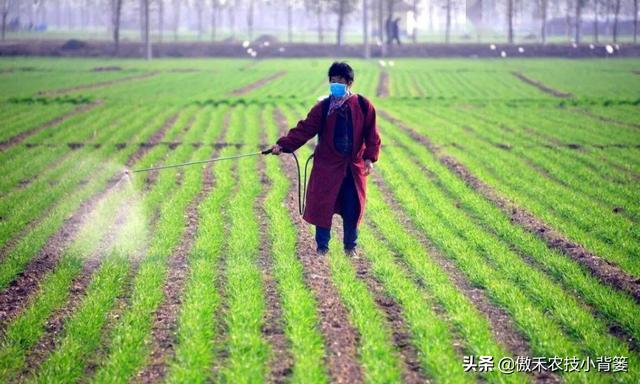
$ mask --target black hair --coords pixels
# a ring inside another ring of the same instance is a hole
[[[333,76],[340,76],[344,78],[348,82],[352,82],[354,79],[354,72],[350,65],[345,62],[334,62],[329,69],[328,74],[329,80]]]

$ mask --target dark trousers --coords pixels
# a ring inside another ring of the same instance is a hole
[[[348,167],[346,176],[342,183],[338,198],[341,202],[344,232],[343,237],[344,248],[348,250],[356,247],[357,243],[358,231],[356,226],[359,212],[359,201],[353,178],[350,167]],[[330,237],[330,228],[325,228],[316,226],[316,239],[318,250],[324,250],[328,248]]]

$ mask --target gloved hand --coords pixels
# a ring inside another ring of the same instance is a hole
[[[271,149],[271,153],[274,155],[280,155],[278,154],[282,153],[282,147],[277,144],[275,144]]]
[[[364,172],[367,176],[372,172],[374,167],[372,161],[368,159],[366,159],[365,162],[365,168]]]

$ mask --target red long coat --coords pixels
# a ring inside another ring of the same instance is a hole
[[[341,155],[334,147],[334,134],[336,122],[336,112],[326,117],[326,124],[322,132],[322,138],[315,149],[312,169],[307,190],[307,202],[303,217],[305,221],[318,226],[327,228],[331,227],[333,213],[341,214],[341,208],[337,198],[348,167],[351,167],[360,207],[357,223],[359,225],[364,214],[366,195],[365,159],[369,159],[373,162],[377,162],[381,141],[377,127],[375,109],[369,101],[365,99],[368,109],[366,122],[356,94],[346,101],[349,105],[351,113],[353,128],[353,149],[351,157]],[[322,102],[318,102],[310,111],[305,119],[299,121],[296,127],[289,130],[286,136],[281,137],[277,142],[282,148],[291,151],[295,151],[318,133],[322,120]]]

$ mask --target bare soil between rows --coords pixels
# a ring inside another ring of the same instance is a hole
[[[558,98],[569,98],[573,96],[573,94],[560,91],[550,87],[539,81],[528,77],[523,74],[515,71],[511,73],[517,78],[524,82],[537,88],[541,91],[548,94]]]
[[[292,183],[286,204],[298,232],[297,254],[303,266],[305,283],[313,292],[317,302],[320,322],[320,329],[324,337],[326,353],[326,363],[332,382],[339,383],[362,383],[364,379],[362,370],[358,361],[357,345],[360,336],[350,323],[347,310],[342,303],[336,287],[332,284],[330,268],[324,256],[318,255],[315,249],[315,241],[309,230],[308,225],[303,221],[298,212],[298,207],[294,195],[298,196],[296,188]],[[289,180],[296,180],[297,173],[293,160],[281,157],[281,164]],[[289,128],[286,120],[280,111],[275,110],[274,117],[282,133]]]
[[[390,96],[389,95],[389,75],[387,71],[383,70],[381,70],[379,75],[377,87],[376,92],[376,96],[381,98]]]
[[[271,243],[266,229],[269,225],[267,214],[264,209],[265,201],[270,185],[270,180],[266,174],[264,157],[260,157],[258,167],[262,189],[255,208],[260,225],[260,253],[257,264],[261,267],[266,303],[266,308],[262,333],[272,346],[269,364],[269,381],[273,383],[285,383],[293,372],[294,361],[292,356],[290,342],[285,334],[281,300],[276,280],[273,275],[273,261]],[[262,117],[260,121],[261,133],[261,143],[264,147],[267,143],[266,128]]]
[[[257,81],[235,90],[230,93],[231,96],[239,96],[244,95],[256,89],[260,88],[273,81],[277,79],[286,75],[288,73],[285,71],[281,71],[270,75]]]
[[[202,202],[212,190],[214,186],[214,182],[212,170],[213,163],[209,163],[203,170],[202,185],[200,191],[186,209],[186,227],[179,245],[174,249],[168,262],[167,274],[163,291],[164,299],[156,311],[152,329],[152,336],[150,361],[135,378],[143,383],[151,383],[164,380],[167,374],[168,362],[175,355],[176,336],[178,325],[178,317],[189,269],[189,263],[188,258],[195,242],[199,223],[198,208]],[[229,128],[228,119],[225,119],[219,136],[224,138]],[[214,156],[220,151],[216,148],[211,154]],[[191,126],[193,119],[192,119],[187,128]]]
[[[410,384],[424,383],[428,381],[427,378],[422,370],[419,358],[419,352],[411,342],[411,336],[403,315],[403,309],[395,300],[386,293],[383,284],[374,276],[370,273],[371,263],[364,257],[359,255],[350,258],[351,264],[354,266],[357,278],[365,283],[369,291],[373,296],[376,305],[379,311],[384,314],[388,326],[391,331],[392,341],[399,354],[402,366],[402,377],[404,382]],[[335,231],[339,236],[343,233],[343,223],[341,218],[336,220]],[[358,251],[362,254],[362,249]]]
[[[439,160],[443,164],[485,198],[490,201],[510,217],[512,221],[545,241],[550,248],[558,250],[587,268],[602,281],[628,293],[640,303],[640,279],[633,276],[624,271],[619,267],[604,259],[587,251],[584,247],[571,241],[530,213],[501,196],[494,190],[471,173],[466,167],[453,157],[441,154],[438,149],[431,141],[402,122],[382,111],[377,111],[381,116],[406,132],[415,140],[426,146]]]
[[[102,104],[101,99],[92,103],[80,105],[80,106],[67,113],[57,117],[43,124],[25,131],[4,141],[0,142],[0,151],[4,151],[20,143],[27,138],[43,130],[60,124],[76,115],[87,112]]]
[[[114,243],[116,236],[126,219],[129,204],[124,201],[117,213],[114,222],[101,240],[99,245],[93,254],[85,261],[82,269],[79,275],[74,278],[70,289],[70,293],[66,303],[60,308],[56,309],[46,322],[45,327],[45,332],[32,351],[28,354],[23,375],[25,375],[29,372],[34,372],[57,347],[63,334],[65,323],[71,316],[82,304],[84,296],[95,272],[101,265],[103,257],[107,255],[108,250],[113,249]]]
[[[506,347],[514,356],[533,356],[528,340],[519,330],[509,314],[503,309],[493,303],[482,289],[473,286],[453,262],[445,257],[440,251],[421,231],[416,228],[411,219],[406,216],[403,209],[379,175],[375,174],[371,176],[385,198],[385,202],[391,206],[394,211],[400,213],[402,226],[414,237],[420,241],[430,257],[447,275],[452,283],[487,320],[493,337],[502,345]],[[557,376],[543,372],[534,373],[535,383],[557,383],[561,381]],[[409,270],[408,266],[404,267]]]
[[[43,96],[55,96],[62,95],[79,91],[88,90],[92,90],[106,87],[125,82],[127,82],[149,78],[158,75],[158,72],[149,72],[147,73],[124,77],[122,78],[99,82],[79,85],[71,87],[42,91],[38,92],[38,95]]]
[[[25,306],[39,286],[40,281],[45,274],[56,266],[65,249],[71,244],[76,237],[79,230],[90,214],[95,208],[97,203],[107,195],[118,183],[121,179],[120,175],[115,175],[107,183],[107,187],[89,198],[67,219],[59,230],[49,238],[43,247],[29,263],[23,272],[19,273],[9,286],[0,293],[0,328],[4,328],[9,320],[15,317]],[[151,142],[161,140],[165,133],[175,120],[170,118],[168,122],[152,135]],[[126,163],[129,167],[139,160],[149,149],[141,147],[131,155]]]

